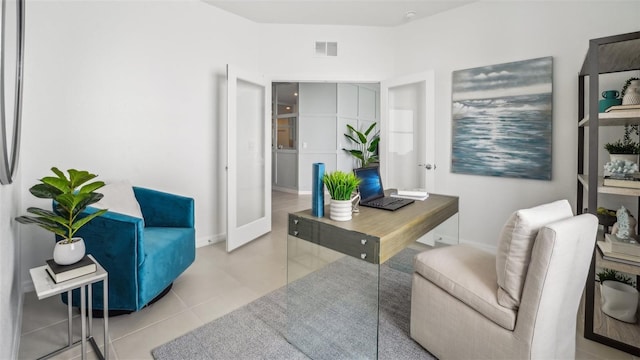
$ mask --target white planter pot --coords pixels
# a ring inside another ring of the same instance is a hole
[[[351,200],[338,200],[330,199],[330,219],[337,221],[348,221],[352,219],[352,214],[353,208]]]
[[[638,291],[634,287],[616,281],[608,280],[600,283],[601,299],[601,310],[606,314],[616,319],[630,323],[636,323],[637,320],[636,315],[638,304]]]
[[[69,265],[77,262],[81,260],[84,256],[86,251],[85,246],[83,239],[78,237],[79,238],[73,238],[71,243],[66,244],[61,241],[57,242],[54,248],[53,254],[53,258],[54,262],[60,265]]]
[[[640,155],[636,154],[610,154],[610,160],[612,161],[621,160],[625,160],[630,161],[634,163],[638,163]]]

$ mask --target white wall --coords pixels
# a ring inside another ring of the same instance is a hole
[[[21,199],[20,192],[21,186],[19,173],[12,184],[0,186],[0,320],[0,359],[9,359],[16,358],[18,349],[22,317],[21,310],[22,306],[23,292],[20,275],[20,256],[21,240],[17,223],[13,220],[21,207]]]
[[[576,196],[577,126],[577,75],[587,50],[589,39],[639,30],[640,1],[583,1],[524,2],[482,1],[396,28],[394,50],[396,54],[394,70],[397,75],[433,69],[436,75],[436,187],[439,192],[460,196],[460,239],[464,242],[475,242],[487,248],[495,248],[500,229],[510,213],[519,208],[527,207],[560,198],[567,198],[575,206]],[[554,56],[553,100],[553,168],[551,181],[524,180],[456,174],[450,172],[451,152],[451,73],[456,70],[542,57]]]
[[[225,230],[225,130],[222,124],[225,114],[225,67],[228,62],[247,70],[267,74],[276,80],[305,79],[368,80],[385,78],[391,74],[393,54],[389,52],[391,34],[390,29],[346,26],[259,25],[198,1],[52,1],[28,1],[24,101],[23,180],[22,197],[26,206],[49,206],[33,198],[26,190],[55,165],[62,168],[76,167],[96,172],[103,180],[128,179],[134,184],[194,197],[196,205],[196,227],[198,244],[221,240]],[[22,275],[28,283],[28,269],[41,264],[52,254],[53,236],[38,228],[24,226]],[[313,51],[314,40],[338,41],[338,58],[315,58]]]

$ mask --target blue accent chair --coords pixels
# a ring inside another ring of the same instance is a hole
[[[109,211],[103,215],[92,220],[75,234],[85,240],[86,253],[91,255],[108,271],[109,299],[108,305],[110,315],[137,311],[168,292],[174,280],[192,264],[195,256],[194,199],[139,187],[133,187],[133,191],[142,211],[143,219]],[[93,285],[92,292],[93,310],[104,310],[102,282]],[[80,294],[77,289],[73,294],[73,305],[79,307]],[[86,214],[97,212],[95,208],[90,207],[85,210]],[[62,301],[67,302],[65,293]]]

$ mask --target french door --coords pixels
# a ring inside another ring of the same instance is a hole
[[[271,89],[264,77],[242,71],[227,64],[227,167],[227,230],[227,251],[229,252],[271,231],[271,117],[270,113],[271,99]]]

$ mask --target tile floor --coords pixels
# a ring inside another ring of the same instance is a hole
[[[273,199],[273,228],[272,232],[230,254],[226,253],[224,243],[198,248],[195,263],[175,281],[173,288],[163,299],[150,307],[133,314],[109,318],[109,359],[152,359],[150,350],[188,332],[258,298],[265,294],[286,284],[286,213],[310,208],[310,197],[274,192]],[[35,359],[61,347],[66,343],[66,307],[57,296],[38,301],[34,292],[25,294],[21,342],[19,353],[19,359]],[[585,339],[577,334],[577,359],[635,359],[630,355]],[[81,348],[77,347],[54,357],[54,359],[70,359],[79,358]],[[103,349],[102,320],[95,320],[95,338]],[[79,338],[79,316],[75,316],[74,330]],[[96,358],[92,352],[88,359]]]

